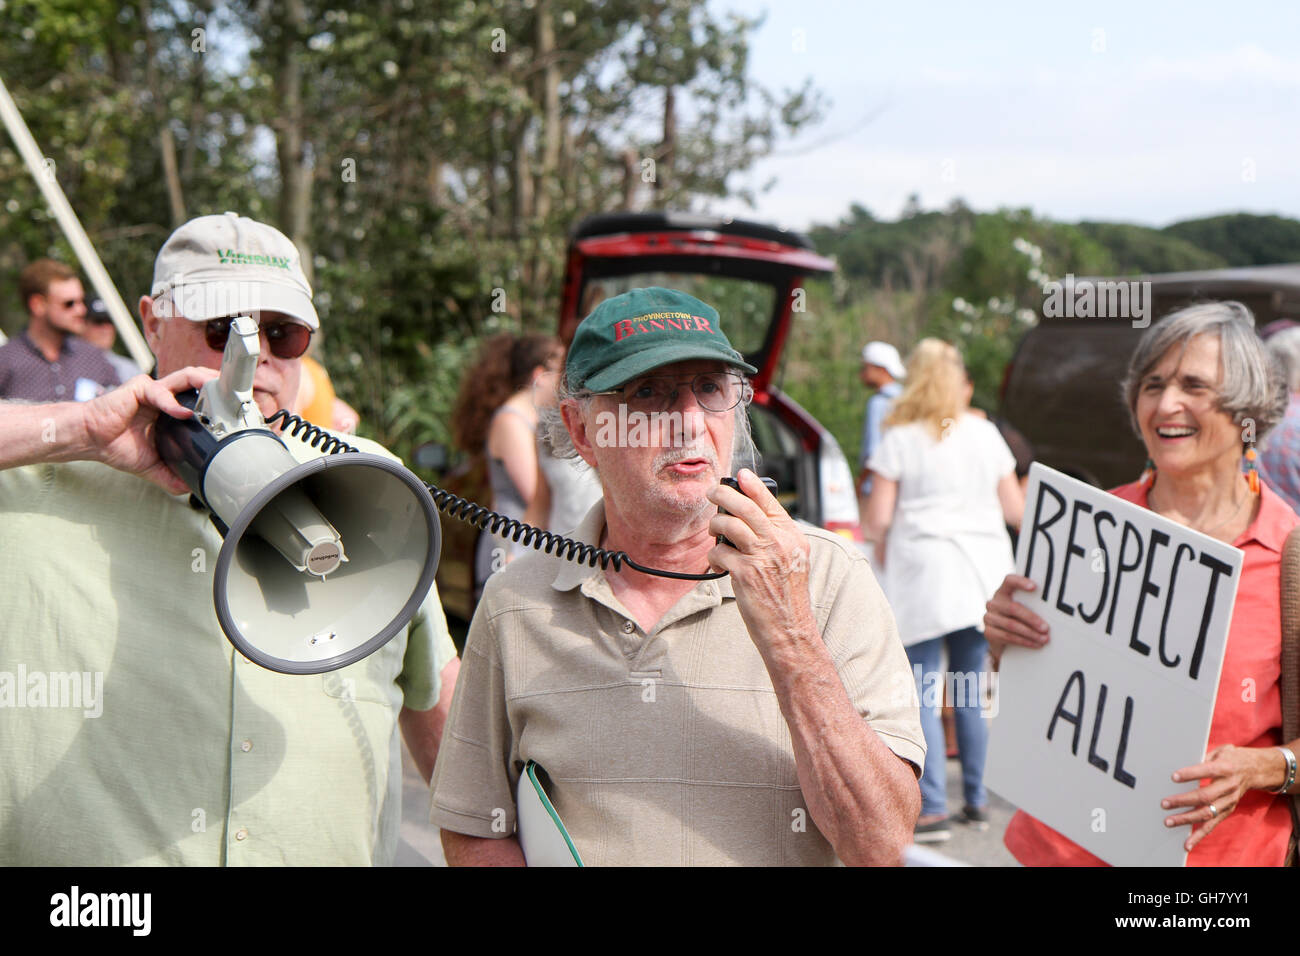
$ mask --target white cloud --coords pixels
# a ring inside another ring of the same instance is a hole
[[[881,218],[895,218],[910,193],[920,194],[924,208],[941,208],[958,197],[977,210],[1029,206],[1039,214],[1063,220],[1096,219],[1160,223],[1226,209],[1289,210],[1295,215],[1291,157],[1300,149],[1300,137],[1293,136],[1289,148],[1274,142],[1247,159],[1234,143],[1216,143],[1192,151],[1179,142],[1150,142],[1137,147],[1113,147],[1095,138],[1074,152],[1009,147],[971,148],[954,157],[938,150],[871,149],[842,143],[818,152],[813,176],[806,158],[764,163],[751,180],[757,185],[770,175],[778,177],[778,187],[760,198],[757,212],[735,202],[713,207],[738,216],[765,219],[796,229],[836,221],[857,201]]]

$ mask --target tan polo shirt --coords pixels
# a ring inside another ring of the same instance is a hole
[[[790,735],[769,676],[741,618],[729,578],[701,583],[679,600],[647,635],[612,592],[604,572],[535,552],[512,562],[490,579],[471,626],[448,726],[433,780],[433,824],[476,837],[504,837],[515,832],[514,789],[526,760],[536,760],[551,777],[551,799],[587,865],[795,865],[835,863],[834,853],[809,816],[798,782]],[[871,727],[896,754],[922,767],[925,750],[908,663],[889,608],[863,556],[837,535],[804,527],[811,542],[810,580],[815,618],[850,698]],[[572,537],[598,543],[604,520],[602,502],[589,513]]]

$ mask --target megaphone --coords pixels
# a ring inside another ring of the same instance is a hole
[[[260,347],[258,326],[249,316],[233,319],[219,377],[176,398],[196,413],[188,421],[159,416],[156,443],[160,455],[211,512],[224,540],[214,568],[213,599],[218,622],[228,639],[248,660],[285,674],[315,674],[342,668],[375,652],[406,626],[431,588],[440,555],[441,531],[434,502],[424,484],[400,464],[380,456],[353,451],[326,455],[300,465],[279,435],[269,429],[252,397],[252,386]]]

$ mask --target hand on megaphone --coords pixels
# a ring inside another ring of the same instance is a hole
[[[145,375],[136,376],[112,391],[83,405],[83,412],[86,434],[90,446],[85,457],[102,462],[120,470],[140,476],[158,485],[171,494],[184,494],[190,489],[159,457],[155,442],[155,424],[160,413],[180,419],[190,418],[193,413],[174,399],[176,393],[198,388],[218,375],[217,371],[209,368],[190,367],[172,373],[157,381]]]

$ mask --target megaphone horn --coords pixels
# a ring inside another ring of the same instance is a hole
[[[314,674],[345,667],[380,649],[408,623],[431,588],[440,555],[441,535],[435,504],[423,482],[399,464],[381,456],[356,452],[333,454],[299,464],[279,436],[267,429],[250,393],[259,345],[257,325],[248,317],[233,319],[220,378],[205,384],[202,392],[181,393],[177,399],[196,413],[185,422],[161,415],[156,428],[159,454],[211,510],[225,537],[214,568],[213,599],[218,622],[229,640],[247,659],[284,674]]]
[[[423,484],[402,466],[374,454],[350,453],[327,456],[293,467],[262,485],[231,522],[215,566],[213,593],[217,618],[230,641],[250,660],[281,673],[309,674],[333,670],[358,661],[382,647],[409,622],[432,585],[440,551],[440,528],[433,502]],[[214,480],[209,467],[208,489]]]

